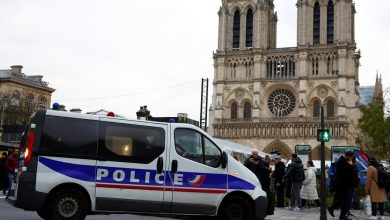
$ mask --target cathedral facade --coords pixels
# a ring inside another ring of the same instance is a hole
[[[219,17],[218,48],[213,54],[214,66],[213,96],[209,114],[210,122],[208,131],[212,136],[237,142],[247,146],[255,147],[265,152],[277,149],[286,157],[293,152],[297,145],[310,145],[312,149],[312,159],[319,159],[319,143],[316,138],[320,122],[321,106],[324,110],[326,128],[330,129],[332,137],[328,144],[327,156],[329,160],[330,146],[355,146],[357,121],[360,116],[358,86],[359,88],[359,65],[360,53],[357,49],[355,39],[355,6],[353,0],[298,0],[296,5],[297,9],[297,47],[281,48],[276,47],[278,17],[272,0],[223,0],[218,13]]]

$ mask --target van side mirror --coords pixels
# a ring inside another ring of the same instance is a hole
[[[228,161],[228,157],[226,152],[223,152],[221,158],[221,166],[222,168],[226,168],[227,166]]]

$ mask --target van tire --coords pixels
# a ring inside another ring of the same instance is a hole
[[[218,214],[218,219],[223,220],[252,220],[253,218],[253,210],[251,205],[249,201],[246,199],[240,196],[232,196],[222,204],[222,206]]]
[[[76,189],[72,188],[64,188],[54,193],[51,197],[49,201],[48,219],[53,220],[84,220],[88,212],[88,205],[87,200],[83,194],[83,193]]]

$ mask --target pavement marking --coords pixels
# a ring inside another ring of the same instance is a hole
[[[0,196],[0,199],[6,198],[6,196]]]

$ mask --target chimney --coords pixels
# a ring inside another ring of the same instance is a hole
[[[42,80],[43,76],[41,75],[32,75],[28,77],[35,81],[42,82]]]
[[[11,70],[13,74],[17,75],[21,75],[23,66],[21,65],[13,65],[12,67],[11,65]]]

